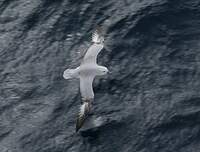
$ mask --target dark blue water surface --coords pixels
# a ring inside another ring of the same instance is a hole
[[[194,0],[62,0],[0,0],[0,152],[196,152],[200,151],[200,0]],[[103,50],[98,57],[98,63],[108,67],[112,73],[106,76],[94,80],[95,99],[93,105],[92,113],[81,130],[75,134],[76,117],[81,103],[78,80],[64,80],[62,74],[65,69],[79,66],[84,53],[90,44],[92,29],[99,24],[104,30],[107,49]]]

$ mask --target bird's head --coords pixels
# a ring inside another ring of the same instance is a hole
[[[109,71],[106,67],[102,66],[100,66],[100,75],[107,75],[105,74],[109,73]]]

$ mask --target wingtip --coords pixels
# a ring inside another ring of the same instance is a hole
[[[92,42],[97,43],[102,43],[104,40],[102,33],[102,28],[101,27],[97,25],[95,29],[92,34]]]
[[[85,113],[82,115],[79,114],[76,122],[76,132],[80,131],[79,130],[83,125],[85,121]]]
[[[78,116],[76,124],[76,132],[78,132],[83,125],[85,120],[86,119],[81,120]]]
[[[90,105],[91,107],[90,102],[85,102],[81,105],[80,110],[80,111],[77,118],[76,123],[76,132],[78,132],[83,125],[90,111]]]

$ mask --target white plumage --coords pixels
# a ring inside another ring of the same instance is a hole
[[[97,56],[104,46],[104,39],[102,35],[101,34],[99,29],[96,29],[94,33],[92,35],[92,40],[93,44],[90,46],[86,53],[80,66],[75,69],[68,69],[64,71],[63,76],[66,79],[75,78],[79,78],[80,80],[80,90],[83,104],[81,105],[79,114],[77,120],[76,127],[76,131],[78,131],[80,129],[84,122],[90,110],[92,100],[94,99],[94,94],[92,84],[95,77],[95,76],[107,74],[108,70],[107,68],[103,66],[99,66],[96,62],[97,62]]]

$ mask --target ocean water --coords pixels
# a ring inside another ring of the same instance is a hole
[[[10,0],[0,0],[0,152],[198,152],[200,148],[200,27],[200,0],[194,0],[113,0]],[[106,76],[96,78],[93,85],[95,94],[92,113],[79,133],[75,133],[76,118],[81,101],[78,80],[64,80],[62,76],[64,70],[68,68],[76,68],[80,63],[85,51],[91,43],[91,33],[97,25],[101,26],[104,32],[106,47],[98,56],[98,64],[106,66],[112,73]]]

